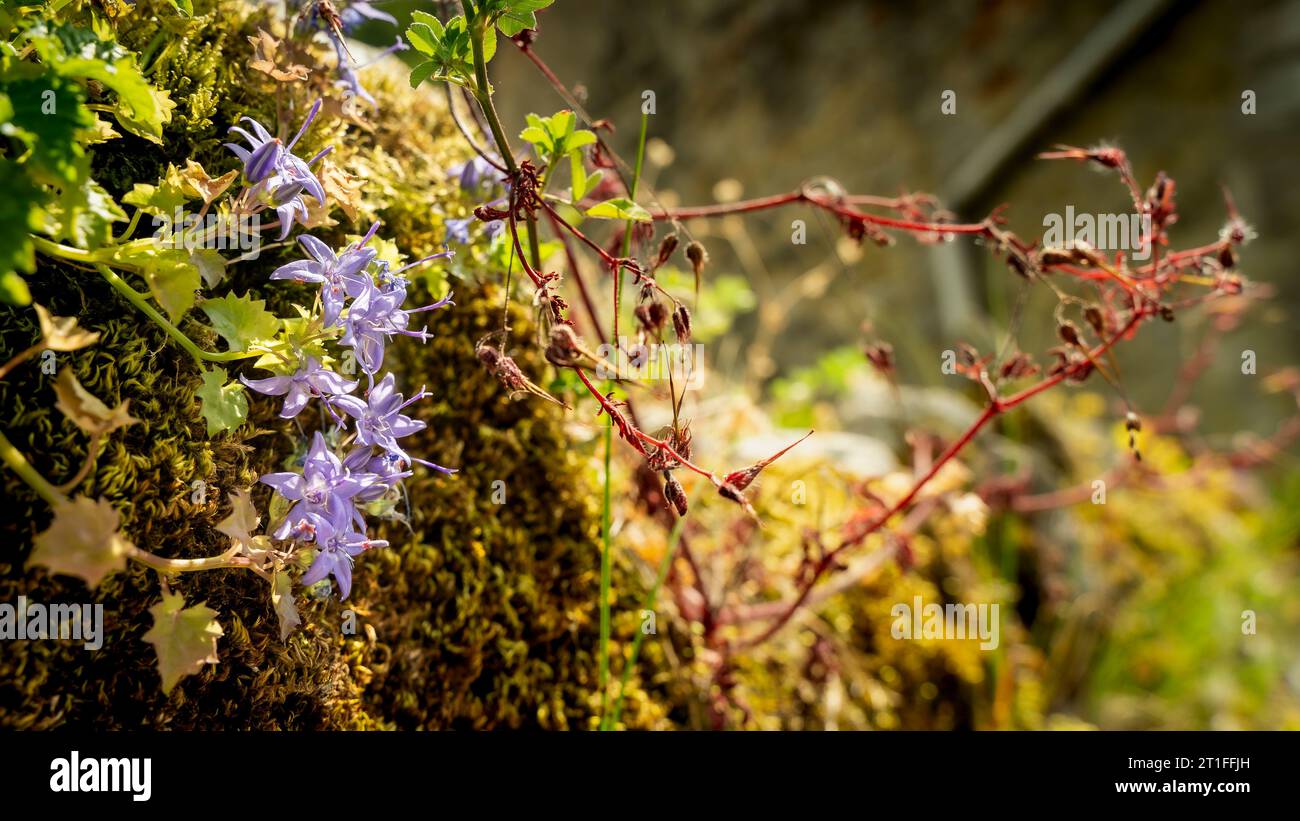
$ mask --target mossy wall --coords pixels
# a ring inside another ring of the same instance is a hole
[[[169,697],[162,695],[152,646],[143,641],[161,587],[156,573],[133,563],[91,592],[78,580],[23,568],[35,535],[49,525],[49,508],[11,472],[0,473],[5,501],[0,516],[0,601],[99,602],[105,605],[105,648],[95,653],[70,642],[0,641],[0,727],[379,729],[384,728],[589,727],[598,706],[595,648],[599,557],[593,495],[563,434],[559,408],[534,401],[513,402],[473,355],[475,342],[501,326],[499,274],[484,270],[454,285],[457,305],[431,316],[432,342],[400,339],[390,347],[391,365],[408,391],[425,384],[434,396],[417,407],[430,428],[412,439],[411,452],[461,470],[453,478],[420,470],[407,483],[409,520],[383,523],[378,534],[393,545],[358,558],[352,597],[344,603],[298,595],[303,625],[282,643],[265,581],[237,569],[188,574],[172,587],[220,612],[219,664],[182,680]],[[113,434],[81,493],[108,499],[122,514],[128,539],[167,558],[211,555],[225,548],[214,526],[227,513],[226,491],[250,486],[262,512],[270,496],[255,480],[293,455],[303,438],[296,422],[279,419],[277,400],[252,395],[249,421],[234,432],[208,437],[194,392],[201,384],[196,363],[94,274],[42,259],[30,283],[35,301],[103,335],[97,346],[60,357],[88,390],[110,404],[126,399],[140,423]],[[158,177],[167,164],[194,157],[215,175],[237,165],[220,144],[239,115],[275,121],[275,97],[248,76],[249,6],[233,2],[195,3],[205,20],[173,27],[160,42],[146,1],[134,16],[119,22],[119,39],[154,59],[153,79],[178,103],[161,148],[128,135],[95,148],[95,176],[114,196]],[[385,221],[382,234],[411,256],[434,250],[443,240],[442,214],[462,215],[469,204],[447,181],[446,168],[468,152],[436,94],[411,92],[401,69],[376,66],[362,74],[381,111],[363,124],[318,125],[307,138],[310,151],[331,142],[336,164],[364,178],[366,203],[357,221],[312,232],[336,245],[375,216]],[[7,436],[55,483],[71,477],[82,462],[87,439],[54,408],[53,379],[31,361],[0,382],[0,411]],[[281,247],[238,266],[214,294],[247,291],[283,316],[301,291],[289,284],[267,282],[268,271],[297,254]],[[38,335],[32,310],[0,307],[0,362],[32,344]],[[623,717],[631,727],[661,724],[665,710],[637,691]],[[620,609],[632,609],[639,589],[622,564],[615,568]],[[510,317],[515,340],[534,335],[528,311],[515,307]],[[544,365],[530,345],[520,344],[520,367],[536,375]],[[181,327],[212,350],[220,343],[193,320]],[[209,487],[202,503],[191,497],[196,479]],[[505,504],[494,503],[496,481],[504,481]],[[417,286],[411,303],[432,295]]]

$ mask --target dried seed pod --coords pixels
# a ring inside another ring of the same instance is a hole
[[[724,479],[724,487],[732,487],[738,491],[742,491],[749,486],[766,467],[813,434],[810,429],[809,433],[772,455],[761,460],[746,468],[729,473]]]
[[[1104,315],[1098,307],[1094,306],[1088,306],[1084,311],[1084,317],[1090,326],[1098,336],[1105,336],[1106,325]]]
[[[1071,345],[1077,346],[1081,344],[1078,328],[1071,322],[1067,320],[1061,323],[1058,327],[1058,333],[1062,340]]]
[[[654,226],[652,222],[643,221],[639,221],[634,224],[632,236],[638,247],[642,247],[653,238]]]
[[[1221,249],[1218,258],[1219,264],[1226,270],[1234,269],[1236,262],[1235,253],[1230,245],[1224,245]]]
[[[1006,379],[1015,379],[1033,375],[1039,372],[1039,368],[1028,355],[1020,352],[1008,358],[1002,365],[1000,369],[1000,377]]]
[[[685,516],[688,509],[687,497],[683,487],[677,479],[669,472],[664,472],[664,495],[676,511],[678,516]]]
[[[634,312],[638,320],[647,333],[655,334],[663,327],[668,317],[668,311],[661,301],[654,301],[637,306]]]
[[[685,304],[679,304],[673,312],[672,316],[675,334],[679,342],[683,344],[690,343],[692,336],[692,326],[691,315]]]
[[[876,369],[886,376],[892,376],[894,372],[894,354],[892,346],[888,342],[879,341],[866,344],[864,351],[866,357]]]
[[[742,506],[749,515],[756,517],[756,512],[741,490],[729,483],[725,482],[718,486],[719,495]]]
[[[679,240],[675,232],[664,237],[660,244],[657,254],[654,266],[656,269],[667,263],[675,252],[679,245]]]
[[[957,352],[959,363],[966,367],[973,366],[979,359],[978,351],[968,343],[963,342],[958,344],[958,348]]]
[[[1134,412],[1130,411],[1126,415],[1125,425],[1127,430],[1131,432],[1136,432],[1142,430],[1142,424],[1140,419]]]
[[[1172,308],[1167,305],[1161,305],[1159,309],[1159,314],[1162,319],[1167,322],[1171,322],[1175,321],[1175,314]]]
[[[1053,247],[1042,248],[1038,253],[1040,265],[1047,266],[1073,263],[1075,260],[1075,254],[1073,249],[1068,249]]]
[[[686,256],[693,266],[696,277],[700,276],[709,259],[709,256],[704,246],[698,241],[692,241],[687,245],[686,252]]]
[[[551,328],[549,343],[545,350],[546,359],[557,367],[569,367],[577,364],[582,355],[580,346],[575,333],[570,326],[563,324],[556,324]]]
[[[1128,444],[1135,457],[1139,462],[1142,460],[1141,453],[1137,446],[1136,434],[1141,431],[1142,425],[1139,417],[1134,412],[1129,411],[1126,416],[1125,425],[1128,432]]]

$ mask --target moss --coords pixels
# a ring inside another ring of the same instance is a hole
[[[203,601],[221,613],[220,663],[183,680],[168,697],[161,694],[152,647],[143,641],[160,588],[156,574],[134,563],[90,592],[77,580],[23,568],[34,536],[49,524],[49,508],[10,472],[0,473],[6,502],[0,524],[9,546],[0,559],[0,601],[103,602],[106,644],[98,653],[60,642],[4,642],[0,649],[0,727],[98,727],[339,729],[531,726],[590,727],[596,706],[595,616],[599,562],[592,494],[564,435],[558,408],[533,402],[511,402],[475,359],[472,346],[500,323],[501,293],[491,286],[460,283],[456,307],[430,318],[437,337],[426,345],[403,339],[391,348],[392,365],[405,385],[427,384],[436,396],[418,410],[430,427],[410,444],[414,452],[461,469],[454,478],[423,471],[408,481],[409,519],[379,525],[393,547],[368,553],[358,562],[353,597],[346,603],[298,597],[304,625],[282,643],[265,581],[236,569],[192,574],[174,584],[192,604]],[[59,357],[92,393],[110,403],[128,399],[139,424],[113,434],[81,493],[106,498],[122,512],[128,539],[165,557],[208,556],[224,548],[215,525],[224,514],[226,491],[251,485],[263,511],[270,495],[255,480],[293,454],[302,439],[296,424],[277,418],[278,403],[254,396],[248,422],[237,431],[208,438],[194,393],[200,377],[196,363],[92,274],[43,260],[30,282],[36,301],[103,334],[98,346]],[[213,175],[236,165],[219,144],[230,124],[247,112],[271,121],[275,98],[247,77],[248,35],[255,30],[242,4],[195,4],[218,20],[176,32],[154,61],[153,76],[179,103],[161,148],[128,136],[97,147],[94,175],[114,194],[156,179],[165,165],[196,157]],[[310,134],[309,145],[334,143],[338,165],[366,178],[368,201],[399,248],[418,255],[442,239],[441,213],[467,207],[445,186],[443,169],[466,152],[434,97],[411,94],[399,70],[374,69],[365,76],[385,115],[371,130],[324,125]],[[43,473],[58,482],[76,473],[88,442],[55,408],[51,378],[30,362],[0,382],[4,430]],[[300,291],[283,283],[267,284],[266,273],[290,253],[282,249],[240,266],[220,289],[266,298],[283,314]],[[37,335],[32,312],[0,307],[0,361],[29,346]],[[151,38],[147,2],[120,30],[122,41],[139,49]],[[634,727],[660,721],[665,709],[639,696],[624,717]],[[618,566],[619,608],[633,608],[638,589]],[[520,341],[534,334],[527,311],[516,307],[511,322]],[[193,319],[182,326],[209,348],[218,342]],[[315,231],[337,242],[352,226]],[[520,365],[538,374],[541,359],[526,353]],[[492,502],[497,480],[505,482],[506,503]],[[192,497],[194,481],[207,483],[206,499]]]

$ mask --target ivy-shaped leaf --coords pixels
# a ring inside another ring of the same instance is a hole
[[[217,178],[211,178],[201,164],[191,159],[187,159],[185,169],[179,173],[179,177],[184,186],[186,193],[200,197],[205,203],[209,205],[228,189],[237,178],[240,172],[236,168]]]
[[[616,197],[600,203],[587,210],[586,215],[593,218],[627,220],[644,221],[649,221],[653,218],[642,206],[625,197]]]
[[[119,531],[120,514],[107,500],[79,496],[72,500],[60,502],[53,506],[54,517],[48,529],[36,536],[27,566],[42,565],[54,573],[80,577],[93,588],[108,574],[124,568],[129,555],[135,548]]]
[[[182,173],[173,165],[169,164],[164,175],[156,184],[136,183],[131,191],[122,197],[122,203],[134,206],[147,213],[173,220],[177,211],[190,199],[198,194],[191,191]],[[171,226],[173,231],[180,230],[182,226]]]
[[[218,531],[228,536],[241,545],[247,546],[253,543],[253,533],[257,528],[261,519],[252,502],[248,489],[238,489],[228,494],[232,507],[231,513],[215,526]]]
[[[208,316],[215,331],[225,339],[231,351],[247,351],[252,344],[260,342],[269,343],[278,333],[280,326],[279,318],[265,310],[265,300],[253,300],[247,296],[236,296],[232,294],[220,298],[208,299],[201,303],[200,307]]]
[[[79,185],[66,187],[55,201],[45,209],[46,224],[43,228],[57,239],[67,240],[75,246],[88,249],[95,249],[107,244],[112,238],[113,223],[126,221],[127,215],[116,202],[98,183],[86,176]]]
[[[102,401],[90,393],[79,383],[71,366],[65,366],[60,372],[55,382],[56,406],[66,417],[94,439],[119,428],[140,422],[128,413],[129,400],[124,400],[111,409]]]
[[[114,249],[113,261],[138,271],[145,279],[153,296],[164,309],[174,323],[194,305],[195,292],[200,286],[199,268],[191,261],[190,253],[182,248],[162,247],[154,237],[128,242]]]
[[[38,181],[60,186],[78,186],[82,181],[82,175],[88,172],[88,165],[79,161],[84,154],[80,140],[82,135],[95,127],[96,117],[85,107],[83,90],[76,83],[48,72],[37,76],[0,82],[0,91],[7,97],[8,109],[1,105],[0,134],[21,141],[29,149],[24,162]],[[14,67],[14,73],[29,73],[23,70],[33,66]]]
[[[164,695],[168,694],[181,678],[200,671],[204,664],[219,664],[216,642],[224,633],[216,618],[217,612],[201,603],[186,609],[184,597],[178,593],[164,592],[161,602],[149,609],[154,621],[153,627],[144,635],[144,640],[155,646]]]
[[[58,76],[81,80],[94,80],[117,94],[115,113],[119,122],[128,131],[161,145],[162,126],[169,122],[175,105],[166,92],[154,88],[145,79],[133,55],[111,39],[111,32],[96,31],[85,27],[66,24],[53,27],[28,30],[29,39],[45,65]]]
[[[243,385],[237,381],[226,382],[224,369],[208,369],[202,373],[202,386],[194,392],[201,401],[201,411],[207,424],[207,434],[211,436],[223,431],[235,429],[248,418],[248,404]]]
[[[338,330],[324,328],[322,316],[315,315],[298,305],[293,305],[298,317],[281,318],[281,331],[266,345],[267,351],[254,362],[254,367],[267,370],[277,374],[292,373],[307,356],[317,357],[327,368],[333,362],[323,342],[336,336]],[[377,236],[371,243],[379,243],[376,247],[383,248]]]
[[[190,252],[189,261],[197,268],[205,286],[209,288],[214,288],[225,278],[227,261],[218,251],[211,249],[197,248]]]
[[[293,582],[288,572],[281,570],[274,573],[271,595],[271,601],[279,622],[282,643],[296,626],[301,625],[301,619],[292,592]]]
[[[0,189],[5,193],[0,199],[0,301],[17,305],[26,305],[32,300],[26,284],[17,271],[32,272],[35,267],[35,255],[29,232],[41,228],[40,204],[45,198],[44,190],[31,180],[22,166],[5,158],[0,158]]]
[[[63,352],[71,352],[97,343],[100,337],[99,333],[86,330],[78,325],[77,317],[64,317],[52,316],[41,304],[34,304],[34,308],[37,314],[44,347],[51,350]]]

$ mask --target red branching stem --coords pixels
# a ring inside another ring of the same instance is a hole
[[[681,455],[666,441],[655,438],[633,426],[629,426],[628,432],[632,438],[624,437],[640,452],[644,455],[646,451],[642,443],[648,444],[664,451],[683,466],[696,473],[707,478],[715,487],[721,485],[722,481],[714,473],[696,465]],[[620,413],[610,400],[593,384],[581,368],[572,367],[591,394],[595,397],[602,407],[612,418],[616,418]]]
[[[920,233],[975,234],[990,236],[990,225],[988,221],[966,224],[934,222],[901,219],[860,211],[842,203],[809,193],[803,189],[767,197],[700,207],[653,211],[650,216],[657,221],[709,217],[756,212],[794,204],[809,204],[843,217],[883,227]],[[875,201],[887,207],[899,207],[903,203],[899,200],[882,200]]]
[[[826,553],[814,566],[812,572],[798,593],[765,630],[742,643],[741,647],[752,647],[763,643],[781,629],[793,616],[807,599],[818,580],[830,569],[836,566],[842,553],[860,543],[868,535],[877,531],[896,515],[906,509],[939,471],[973,440],[980,431],[993,419],[1082,371],[1091,365],[1088,359],[1072,365],[1024,390],[1005,398],[993,397],[980,415],[930,466],[903,497],[874,519],[865,530]],[[1099,357],[1121,340],[1143,320],[1154,312],[1151,307],[1137,308],[1122,329],[1091,351],[1092,358]]]

